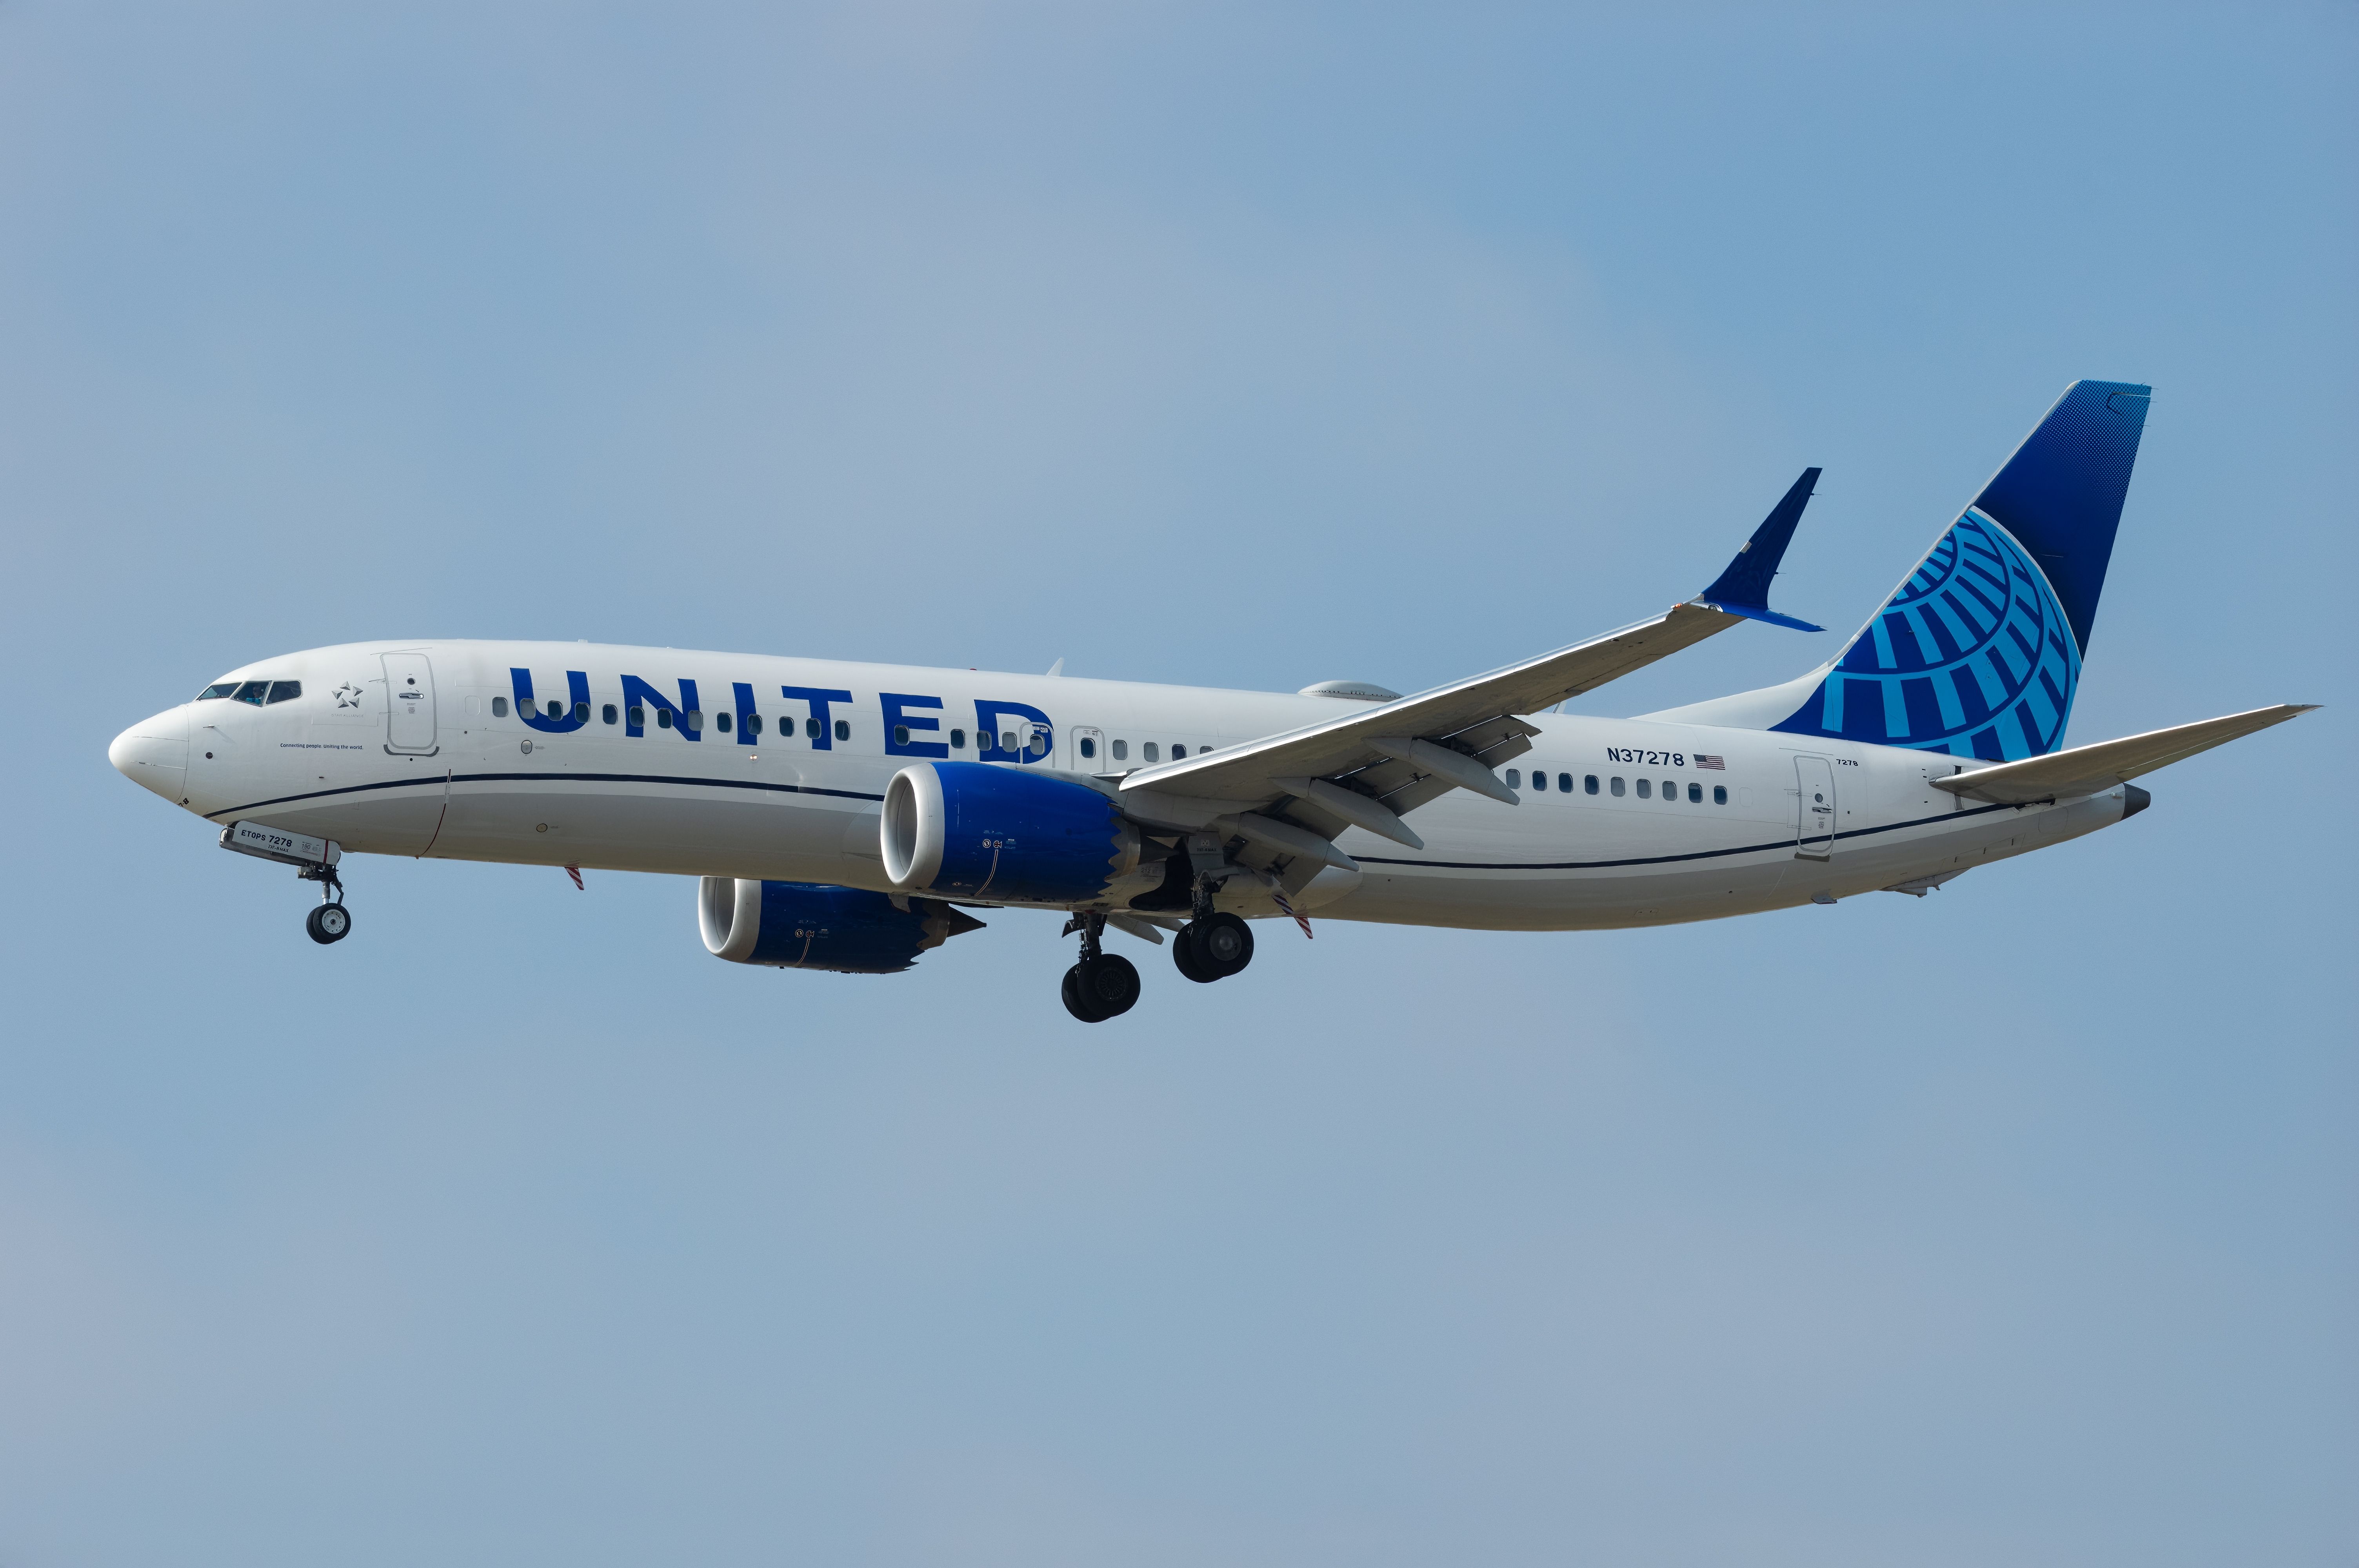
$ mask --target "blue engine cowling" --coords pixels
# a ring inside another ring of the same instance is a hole
[[[1069,905],[1101,900],[1120,883],[1138,880],[1141,840],[1136,828],[1121,817],[1114,801],[1085,784],[991,764],[945,762],[913,764],[899,771],[887,784],[880,827],[885,871],[895,887],[969,900]],[[1160,880],[1151,870],[1141,888]]]
[[[887,894],[832,885],[706,877],[700,880],[699,922],[708,951],[729,961],[851,973],[892,973],[910,968],[919,953],[940,946],[951,936],[983,927],[983,923],[942,903],[912,897],[900,909]]]

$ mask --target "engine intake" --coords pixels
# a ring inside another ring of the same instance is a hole
[[[1139,875],[1141,841],[1137,829],[1122,818],[1113,800],[1084,784],[984,763],[929,762],[906,766],[887,784],[880,827],[884,869],[895,887],[969,900],[1069,905],[1094,902],[1131,881],[1142,892],[1159,881],[1159,866]]]
[[[887,894],[832,885],[703,877],[699,890],[699,915],[703,942],[712,954],[733,962],[851,973],[892,973],[909,968],[920,953],[940,946],[949,937],[983,927],[984,923],[938,901],[911,897],[901,909]]]

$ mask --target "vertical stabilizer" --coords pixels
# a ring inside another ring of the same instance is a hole
[[[1653,716],[1916,748],[1997,762],[2045,754],[2061,745],[2145,420],[2150,388],[2130,384],[2084,381],[2073,384],[1873,618],[1831,663],[1788,685]]]

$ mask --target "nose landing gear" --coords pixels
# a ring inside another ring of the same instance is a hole
[[[349,912],[342,902],[342,886],[333,865],[320,865],[299,871],[299,880],[321,881],[322,902],[307,915],[305,925],[307,933],[314,942],[326,946],[340,941],[350,932],[352,923]]]
[[[1100,1022],[1129,1011],[1140,998],[1141,983],[1136,968],[1125,958],[1101,951],[1104,914],[1093,912],[1075,915],[1066,927],[1067,935],[1079,931],[1082,938],[1082,958],[1066,972],[1060,990],[1067,1011],[1082,1022]]]
[[[336,867],[343,852],[336,842],[255,823],[242,821],[223,828],[219,843],[222,848],[258,859],[297,867],[299,880],[321,883],[321,903],[305,918],[306,932],[314,942],[326,946],[341,940],[351,931],[351,916],[343,903],[343,890]]]

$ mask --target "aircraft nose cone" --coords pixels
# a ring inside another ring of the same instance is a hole
[[[116,737],[107,751],[110,762],[129,779],[177,804],[184,798],[188,741],[188,721],[185,708],[176,708],[137,723]]]

